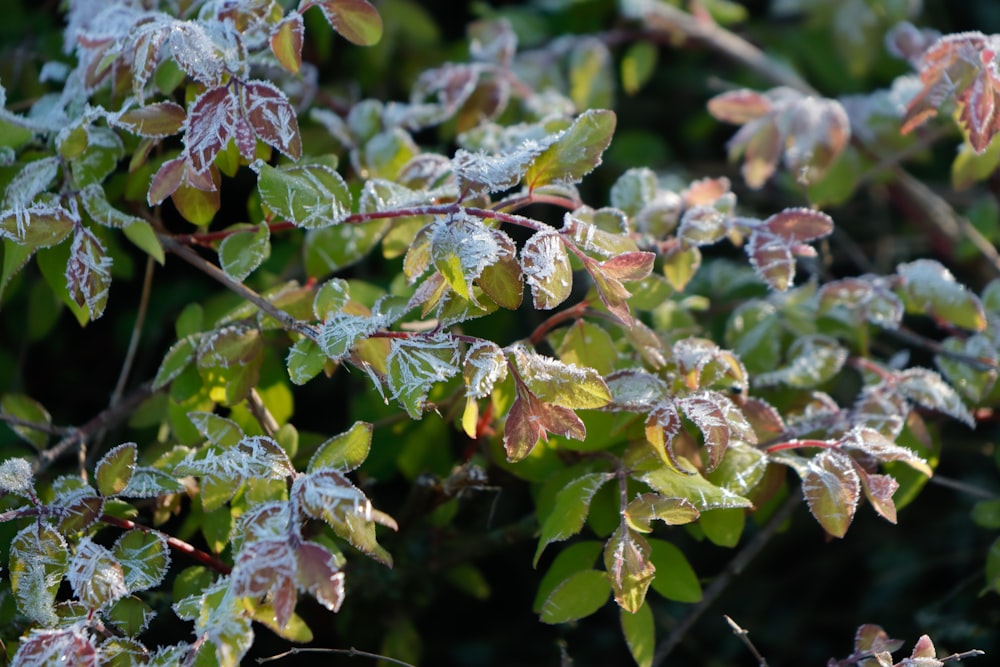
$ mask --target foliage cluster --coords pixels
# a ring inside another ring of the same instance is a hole
[[[409,66],[391,63],[434,21],[406,0],[162,0],[155,2],[68,0],[59,56],[30,62],[37,77],[9,75],[0,91],[0,283],[5,319],[22,347],[65,338],[83,386],[125,358],[95,416],[74,414],[53,391],[86,393],[55,376],[44,378],[46,401],[20,376],[4,381],[0,415],[17,439],[4,441],[0,475],[4,597],[0,610],[7,656],[15,665],[236,665],[246,658],[265,627],[284,642],[308,644],[337,611],[338,640],[414,664],[422,659],[415,613],[441,593],[419,579],[446,580],[472,598],[489,598],[492,586],[475,559],[509,541],[534,539],[534,554],[506,567],[540,574],[532,610],[544,625],[572,624],[616,610],[619,639],[639,666],[661,663],[685,629],[657,644],[667,604],[705,605],[803,503],[823,535],[845,539],[863,502],[888,522],[919,496],[948,451],[943,434],[982,427],[999,401],[1000,281],[981,278],[999,272],[997,204],[977,194],[1000,162],[1000,36],[916,28],[915,2],[775,2],[771,11],[844,48],[843,63],[858,78],[889,71],[884,89],[828,97],[729,28],[749,19],[743,6],[725,0],[592,2],[591,19],[576,18],[571,2],[489,10],[467,26],[465,47]],[[630,103],[672,94],[655,88],[672,70],[665,54],[697,45],[736,60],[732,82],[697,102],[718,122],[739,126],[726,145],[741,177],[641,162],[649,136],[631,126]],[[874,260],[831,216],[886,192],[923,217],[947,252],[896,249]],[[974,649],[940,658],[927,634],[905,655],[880,627],[851,618],[858,628],[852,654],[829,664],[937,665],[975,655]],[[901,165],[958,142],[951,183],[974,203],[941,196]],[[88,360],[59,314],[69,313],[86,332],[111,319],[128,342]],[[745,550],[705,591],[696,543]],[[983,555],[986,591],[1000,591],[1000,546]],[[972,516],[982,527],[1000,528],[998,500],[977,504]],[[486,497],[494,504],[474,527],[467,513]],[[390,599],[395,615],[372,622]],[[172,331],[150,335],[147,318]],[[133,381],[145,360],[149,379]]]

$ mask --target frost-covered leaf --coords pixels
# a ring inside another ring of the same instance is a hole
[[[318,326],[316,341],[327,356],[334,361],[339,361],[348,355],[354,346],[388,324],[384,318],[368,315],[357,315],[338,311]]]
[[[935,358],[935,363],[952,385],[967,398],[975,403],[981,402],[994,386],[998,377],[997,360],[997,350],[985,335],[975,335],[968,338],[949,337],[942,342],[942,347],[945,352],[981,360],[982,365],[976,365],[944,353],[938,354]]]
[[[137,445],[133,443],[124,443],[109,450],[99,461],[95,470],[95,478],[98,490],[104,496],[113,496],[119,494],[126,488],[135,468],[137,456]]]
[[[379,42],[382,36],[383,28],[382,20],[376,8],[366,0],[321,0],[318,4],[327,20],[335,31],[354,44],[362,46],[370,46]],[[304,1],[300,3],[300,7],[314,3]]]
[[[10,545],[9,573],[11,586],[19,612],[36,622],[48,626],[56,624],[55,596],[68,569],[68,547],[63,536],[46,523],[28,525],[17,533]]]
[[[184,108],[173,102],[165,101],[131,109],[115,116],[111,122],[115,126],[122,127],[139,136],[157,139],[161,139],[178,133],[183,127],[187,117]]]
[[[194,359],[199,346],[200,334],[192,334],[181,339],[173,344],[166,353],[157,372],[152,385],[153,390],[157,390],[166,385],[179,375]]]
[[[864,494],[876,512],[891,523],[896,524],[896,509],[893,499],[893,495],[899,487],[899,483],[891,476],[864,472],[859,466],[856,470],[859,476]]]
[[[556,141],[543,151],[533,162],[525,174],[524,180],[527,186],[532,190],[550,183],[576,183],[581,181],[584,176],[601,164],[603,153],[610,143],[615,129],[616,117],[613,111],[598,109],[589,109],[576,118],[571,126],[562,132]]]
[[[904,312],[904,306],[898,296],[889,289],[885,280],[868,276],[863,276],[858,278],[850,278],[829,282],[821,287],[818,294],[820,300],[819,313],[823,314],[840,305],[850,312],[856,312],[873,324],[889,329],[899,328]]]
[[[563,219],[563,226],[560,233],[570,238],[582,251],[608,258],[629,254],[628,264],[623,264],[622,269],[629,264],[637,267],[629,272],[632,277],[628,277],[621,271],[615,271],[612,266],[606,267],[614,276],[622,280],[640,280],[641,271],[637,270],[640,265],[645,271],[644,260],[636,262],[644,253],[637,255],[638,247],[634,240],[626,235],[628,227],[622,211],[615,209],[602,209],[595,211],[585,206],[571,213],[567,212]]]
[[[344,575],[337,566],[335,557],[324,547],[315,543],[307,542],[298,546],[296,555],[297,559],[297,575],[296,579],[298,587],[312,595],[319,603],[329,610],[335,612],[339,610],[344,598]]]
[[[98,651],[95,641],[83,624],[74,624],[67,628],[49,629],[34,629],[19,645],[10,664],[22,667],[40,667],[57,664],[69,667],[95,667],[99,664]]]
[[[535,353],[522,346],[515,346],[512,351],[521,379],[535,396],[544,402],[571,409],[603,408],[611,399],[611,395],[607,386],[597,371],[591,368],[577,366]]]
[[[286,362],[289,378],[295,385],[303,385],[321,372],[325,368],[328,359],[327,355],[314,340],[307,338],[301,338],[290,347],[287,355]]]
[[[222,241],[219,247],[219,258],[221,267],[229,277],[238,282],[242,282],[264,261],[270,256],[270,237],[268,224],[261,224],[256,226],[248,225],[242,227],[235,226],[228,229],[234,233],[228,234]]]
[[[327,440],[317,448],[306,469],[310,473],[322,470],[332,470],[342,472],[348,472],[355,469],[362,464],[367,457],[370,449],[373,425],[369,423],[359,421],[346,431]]]
[[[823,528],[831,535],[839,538],[844,536],[854,516],[861,491],[861,480],[850,457],[829,449],[825,449],[808,461],[805,474],[802,479],[802,488],[810,511]]]
[[[772,371],[757,374],[753,383],[758,386],[772,386],[780,384],[798,388],[810,388],[815,387],[829,380],[839,373],[847,359],[847,351],[835,340],[825,335],[808,335],[797,338],[786,352],[786,364]]]
[[[737,388],[743,392],[748,386],[749,377],[742,363],[731,351],[722,349],[709,339],[690,337],[679,339],[673,346],[672,354],[677,373],[684,378],[685,386],[690,390],[714,388],[727,389]]]
[[[302,150],[301,139],[295,111],[282,91],[274,85],[265,81],[252,81],[241,87],[242,97],[241,107],[246,119],[257,138],[295,160],[300,159]],[[252,159],[254,151],[244,151],[238,138],[237,143],[244,158]]]
[[[975,420],[955,390],[943,380],[939,374],[928,369],[918,368],[911,368],[900,373],[897,382],[898,391],[908,399],[926,408],[939,411],[963,422],[971,428],[975,426]]]
[[[251,167],[258,173],[258,188],[263,203],[280,217],[306,229],[316,229],[339,223],[351,214],[351,195],[344,180],[335,170],[324,164],[308,164],[276,168],[258,159]]]
[[[751,501],[725,488],[713,484],[698,473],[688,474],[681,472],[666,464],[644,443],[631,446],[626,452],[626,464],[635,471],[635,476],[664,497],[673,498],[685,498],[700,512],[715,509],[740,508],[751,507]],[[694,467],[688,462],[684,467],[690,470]]]
[[[97,496],[81,494],[67,500],[60,509],[58,528],[66,536],[73,536],[85,530],[97,522],[103,513],[104,507],[104,498]]]
[[[929,477],[933,474],[930,465],[922,458],[910,449],[896,444],[875,430],[861,427],[853,429],[837,442],[842,449],[861,452],[879,462],[900,461]]]
[[[246,324],[224,326],[200,337],[197,354],[197,366],[202,369],[217,368],[226,369],[240,367],[256,361],[262,353],[263,347],[260,330],[254,326]]]
[[[281,65],[288,71],[295,74],[300,71],[302,63],[302,52],[304,29],[304,23],[302,15],[297,12],[289,12],[274,28],[270,38],[270,47],[272,52]]]
[[[903,288],[907,305],[936,318],[960,327],[976,331],[984,330],[987,323],[984,308],[978,297],[957,281],[948,269],[935,260],[922,259],[897,266],[897,272],[903,281]]]
[[[5,188],[2,207],[5,216],[11,211],[18,220],[18,230],[23,229],[26,220],[22,223],[22,212],[30,206],[40,194],[46,191],[51,186],[59,172],[60,163],[58,157],[46,157],[24,164],[11,179]]]
[[[751,444],[756,443],[756,436],[738,408],[725,396],[716,392],[701,392],[678,399],[675,403],[703,434],[705,446],[709,456],[706,468],[709,472],[715,469],[722,460],[731,440],[747,441]]]
[[[542,604],[540,615],[542,622],[552,624],[563,623],[590,616],[604,605],[611,593],[611,585],[607,574],[601,571],[589,569],[575,572],[557,586]]]
[[[122,566],[108,549],[94,542],[88,537],[84,537],[79,543],[70,563],[67,578],[77,598],[92,609],[98,609],[110,604],[128,594]]]
[[[586,520],[592,498],[603,485],[615,476],[611,473],[589,473],[578,477],[564,486],[556,496],[554,505],[542,519],[541,533],[532,564],[537,567],[538,562],[547,545],[556,542],[565,540],[580,532]]]
[[[527,456],[539,440],[550,432],[583,441],[586,436],[586,428],[578,416],[570,409],[545,403],[537,397],[521,382],[517,380],[516,387],[517,395],[507,415],[504,429],[503,442],[509,461],[516,462]]]
[[[0,238],[12,241],[18,245],[33,249],[50,247],[61,243],[73,230],[76,222],[72,214],[64,208],[47,204],[33,204],[24,208],[10,210],[6,208],[0,216]]]
[[[170,562],[170,554],[166,539],[160,533],[131,530],[121,535],[115,543],[112,552],[115,560],[122,568],[125,586],[130,593],[149,589],[159,584],[166,575]]]
[[[65,273],[67,288],[72,299],[79,306],[86,309],[90,320],[95,320],[101,317],[107,302],[111,279],[112,260],[101,241],[86,227],[76,226]]]
[[[115,171],[118,163],[125,154],[124,145],[117,133],[109,128],[91,126],[88,131],[88,143],[86,149],[70,161],[70,170],[76,187],[82,188],[90,184],[100,184],[111,174]]]
[[[507,375],[507,359],[502,349],[494,343],[479,338],[466,352],[462,373],[466,388],[466,396],[475,399],[485,398],[491,395],[496,384],[503,381]]]
[[[529,166],[546,145],[533,142],[525,142],[512,151],[494,155],[483,152],[471,152],[461,149],[456,152],[452,162],[460,193],[468,197],[502,192],[515,186],[521,180]]]
[[[233,568],[231,585],[234,595],[242,597],[261,598],[269,595],[274,609],[276,623],[280,627],[285,627],[293,614],[297,596],[297,588],[296,584],[297,566],[295,548],[288,540],[278,539],[266,539],[254,541],[244,546],[236,557]]]
[[[134,468],[127,486],[117,495],[127,498],[153,498],[183,492],[186,488],[175,476],[155,468],[142,466],[138,466]]]
[[[412,419],[421,419],[426,398],[432,384],[446,380],[460,372],[458,351],[456,341],[445,333],[404,339],[393,337],[387,363],[388,383],[394,399],[399,401]]]
[[[521,252],[521,269],[532,292],[534,308],[542,310],[551,310],[566,300],[571,293],[573,281],[569,258],[561,237],[553,230],[542,230],[534,234],[525,244]]]
[[[648,589],[655,575],[656,568],[650,560],[651,548],[642,536],[627,526],[620,526],[607,541],[604,554],[604,562],[616,600],[622,609],[635,614],[643,604]]]
[[[610,202],[612,206],[625,212],[627,216],[633,217],[657,196],[658,185],[656,174],[650,168],[631,168],[627,170],[616,180],[610,191]]]
[[[497,262],[503,253],[503,246],[498,238],[502,233],[483,224],[482,220],[467,214],[462,210],[449,216],[436,219],[430,231],[431,251],[431,260],[447,281],[450,287],[464,299],[471,300],[472,283],[481,276],[485,268]]]
[[[657,376],[644,370],[632,368],[618,371],[606,377],[606,383],[612,396],[612,401],[604,408],[615,410],[622,410],[636,412],[645,412],[654,406],[660,404],[667,396],[668,388],[665,382]]]
[[[241,154],[248,158],[253,156],[255,147],[253,130],[241,111],[239,98],[229,86],[218,86],[205,91],[191,104],[189,114],[186,120],[184,137],[185,151],[188,162],[196,173],[204,173],[208,171],[216,157],[226,146],[230,140],[234,140]]]
[[[237,423],[232,420],[213,413],[197,411],[187,412],[187,417],[203,436],[207,439],[210,444],[217,445],[223,448],[228,448],[237,445],[244,436],[244,431]]]
[[[623,512],[623,517],[632,530],[642,533],[648,533],[652,531],[651,520],[661,520],[668,525],[679,525],[693,522],[698,519],[700,513],[688,500],[681,498],[670,498],[654,493],[645,493],[632,500]]]
[[[736,307],[726,324],[725,341],[739,357],[751,373],[762,372],[775,369],[779,364],[781,351],[783,324],[776,307],[767,301],[751,300]]]
[[[705,475],[710,482],[741,496],[748,496],[764,477],[768,464],[768,457],[762,450],[743,442],[734,442],[727,448],[725,457],[715,469]]]
[[[111,206],[105,197],[104,188],[98,184],[91,184],[82,189],[80,196],[80,200],[89,216],[96,222],[106,227],[119,228],[124,228],[143,221],[139,218],[125,213]]]
[[[865,388],[853,406],[851,419],[852,423],[872,429],[889,438],[896,438],[903,429],[906,417],[910,410],[907,400],[885,382]]]

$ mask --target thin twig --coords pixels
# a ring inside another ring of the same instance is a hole
[[[247,395],[246,402],[251,413],[259,423],[263,431],[268,437],[275,438],[280,427],[276,420],[264,403],[256,387],[252,387]]]
[[[997,494],[982,488],[951,478],[939,475],[935,473],[935,475],[929,478],[929,482],[937,485],[964,493],[971,496],[989,500],[993,500],[998,498]]]
[[[115,404],[121,397],[131,371],[148,308],[150,298],[153,273],[155,262],[152,256],[148,256],[147,260],[139,306],[126,354],[117,382],[111,396],[110,405]]]
[[[893,329],[883,329],[887,334],[903,341],[923,348],[935,354],[955,360],[965,364],[978,371],[993,371],[1000,370],[1000,364],[986,357],[977,357],[948,349],[938,342],[923,336],[904,327],[900,327]]]
[[[758,662],[758,667],[769,667],[766,660],[749,638],[749,634],[747,630],[743,628],[738,624],[728,615],[723,616],[732,629],[734,634],[741,640]]]
[[[304,653],[326,653],[346,655],[350,657],[365,657],[377,660],[383,660],[404,667],[414,667],[413,665],[402,660],[386,656],[360,650],[353,647],[347,649],[327,648],[305,648],[293,647],[287,651],[272,656],[255,659],[258,664],[275,661],[288,657]]]
[[[687,615],[666,639],[657,647],[651,665],[655,667],[662,664],[680,643],[699,619],[723,593],[735,577],[740,574],[759,553],[803,500],[802,490],[798,487],[767,522],[727,565],[705,590],[701,601],[691,609]]]
[[[93,435],[103,429],[109,428],[129,417],[140,403],[153,394],[151,383],[147,382],[137,387],[117,403],[107,408],[80,427],[67,430],[65,436],[55,445],[40,453],[34,467],[34,473],[40,473],[46,469],[69,450],[81,448]]]
[[[39,431],[54,436],[63,436],[74,429],[67,427],[63,427],[27,420],[8,414],[0,413],[0,421],[6,422],[12,426],[17,426]]]

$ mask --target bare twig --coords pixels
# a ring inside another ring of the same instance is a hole
[[[111,396],[110,405],[115,404],[121,397],[131,371],[149,304],[153,274],[155,264],[153,257],[148,255],[139,306],[126,354],[116,385]]]
[[[415,667],[412,665],[402,660],[390,657],[360,650],[353,647],[347,649],[327,648],[305,648],[293,647],[287,651],[272,656],[255,659],[258,664],[275,661],[300,654],[311,653],[318,653],[339,654],[346,655],[350,657],[365,657],[377,660],[381,660],[404,667]]]
[[[740,574],[759,553],[803,500],[801,489],[795,489],[770,519],[727,565],[705,590],[701,601],[691,609],[689,613],[665,640],[656,648],[651,667],[663,664],[666,659],[676,648],[699,619],[722,594],[736,576]]]
[[[728,615],[723,616],[732,629],[734,634],[741,640],[758,662],[758,667],[769,667],[766,660],[749,638],[749,634],[747,630],[743,628],[738,624]]]
[[[955,360],[965,364],[978,371],[1000,370],[1000,364],[986,357],[977,357],[947,349],[936,341],[925,337],[904,327],[899,327],[895,329],[883,329],[887,334],[903,341],[923,348],[935,354]]]
[[[266,435],[274,439],[280,427],[276,420],[264,403],[257,389],[254,387],[250,389],[246,400],[249,410],[258,422]]]
[[[935,475],[929,478],[929,482],[943,487],[952,489],[971,496],[989,500],[997,499],[998,495],[988,490],[952,478],[939,475],[935,473]]]
[[[67,427],[63,427],[27,420],[8,414],[0,413],[0,420],[7,423],[12,426],[18,426],[35,430],[51,435],[58,436],[63,436],[74,429]]]

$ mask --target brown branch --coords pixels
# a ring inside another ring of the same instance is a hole
[[[247,405],[251,413],[259,423],[263,431],[268,437],[275,438],[280,427],[276,420],[264,403],[257,389],[254,386],[249,392],[246,399]]]
[[[347,649],[327,648],[304,648],[294,647],[285,652],[271,656],[256,659],[257,664],[262,664],[267,662],[276,661],[284,658],[307,653],[325,653],[346,655],[350,657],[365,657],[387,662],[405,667],[415,667],[408,662],[391,657],[359,650],[353,647]]]
[[[55,436],[63,436],[74,430],[70,427],[63,427],[27,420],[8,414],[0,413],[0,421],[6,422],[13,427],[16,426],[27,428]]]
[[[672,653],[703,614],[722,594],[736,576],[740,574],[759,553],[803,500],[802,490],[798,487],[786,500],[771,518],[735,556],[705,590],[701,601],[691,609],[689,613],[665,640],[656,649],[651,666],[656,667],[664,663],[667,657]]]
[[[758,667],[769,667],[766,660],[749,638],[749,632],[738,624],[728,615],[724,615],[724,618],[730,626],[733,632],[744,644],[758,662]]]

